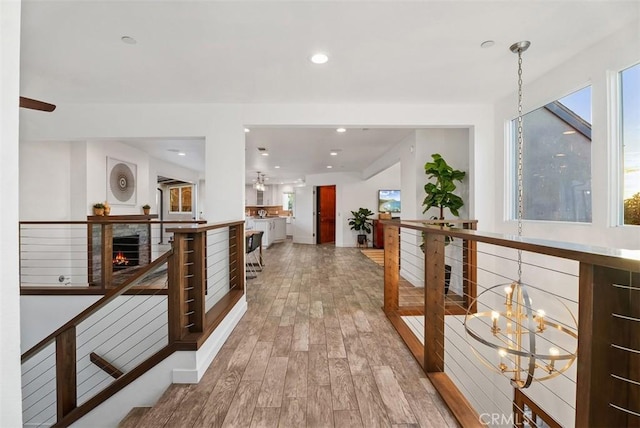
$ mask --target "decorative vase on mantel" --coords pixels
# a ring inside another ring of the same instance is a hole
[[[111,208],[109,204],[105,200],[104,207],[104,216],[108,216],[110,213]]]
[[[150,213],[150,208],[152,208],[148,205],[144,205],[142,208],[143,210],[143,214],[145,215],[149,215]]]

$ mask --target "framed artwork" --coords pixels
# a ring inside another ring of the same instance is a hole
[[[107,157],[107,175],[106,179],[107,185],[107,200],[110,204],[121,205],[136,205],[137,169],[136,164],[119,160],[111,157]]]
[[[400,213],[401,211],[400,190],[378,190],[378,212]]]

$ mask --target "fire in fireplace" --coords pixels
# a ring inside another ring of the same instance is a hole
[[[139,265],[139,243],[140,239],[139,235],[128,235],[130,236],[113,237],[113,270],[116,271],[126,269],[130,267]]]

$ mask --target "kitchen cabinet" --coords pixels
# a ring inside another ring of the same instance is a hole
[[[262,244],[263,249],[267,248],[275,242],[283,242],[286,238],[286,219],[279,217],[272,217],[274,218],[254,219],[254,229],[263,231]]]
[[[279,218],[274,220],[274,242],[283,242],[286,238],[286,219],[284,218]]]
[[[264,249],[268,248],[271,244],[271,224],[270,220],[266,219],[254,219],[254,229],[257,230],[263,231],[262,241],[262,248]]]
[[[280,193],[280,185],[265,185],[265,189],[262,193],[262,200],[260,204],[257,195],[257,190],[251,185],[245,185],[245,206],[278,206],[282,204],[282,196]]]

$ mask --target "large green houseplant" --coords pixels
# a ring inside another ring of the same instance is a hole
[[[426,196],[423,201],[423,214],[431,208],[435,207],[439,208],[439,220],[444,220],[444,210],[448,208],[453,215],[458,216],[460,207],[464,206],[464,202],[461,197],[453,193],[456,189],[455,181],[460,182],[464,179],[466,174],[464,171],[456,170],[451,167],[440,154],[432,154],[433,161],[426,163],[424,167],[425,173],[429,179],[435,179],[435,182],[430,182],[424,185]]]
[[[455,182],[462,182],[466,174],[464,171],[456,170],[451,167],[440,154],[432,154],[433,161],[424,164],[425,173],[430,180],[435,180],[424,185],[426,195],[423,201],[423,213],[434,207],[439,209],[439,217],[434,216],[433,219],[444,220],[444,210],[447,209],[455,216],[459,216],[459,209],[464,206],[464,202],[462,198],[454,193],[457,187]],[[445,294],[447,294],[449,289],[451,274],[451,266],[445,263]],[[450,238],[444,241],[446,246],[449,242]]]
[[[357,238],[358,240],[358,244],[362,245],[367,242],[367,234],[371,233],[372,229],[372,221],[368,218],[375,214],[367,208],[360,207],[357,211],[351,211],[352,217],[348,219],[349,221],[348,223],[352,230],[359,232],[365,232],[363,233],[359,233]]]

